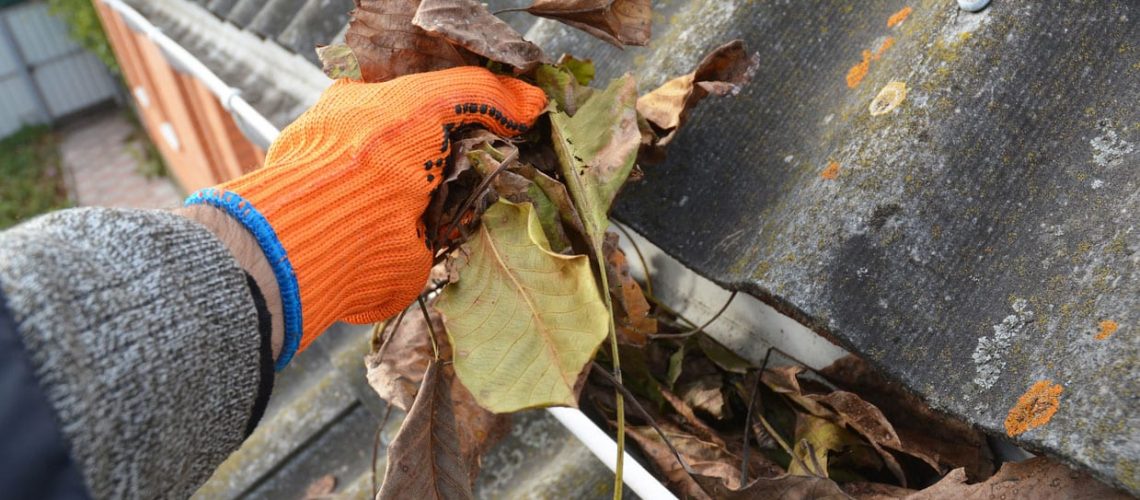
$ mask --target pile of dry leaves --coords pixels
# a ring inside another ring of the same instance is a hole
[[[510,412],[549,406],[576,406],[615,432],[620,448],[627,432],[641,455],[680,498],[900,497],[910,495],[967,496],[1005,489],[1022,496],[1077,487],[1104,488],[1083,476],[1075,477],[1063,466],[1039,461],[1005,466],[997,473],[982,434],[929,411],[851,358],[820,373],[808,373],[786,360],[753,367],[658,301],[632,277],[607,216],[614,199],[639,167],[657,163],[695,105],[708,95],[735,95],[758,68],[758,58],[735,40],[714,50],[689,72],[642,96],[630,74],[595,88],[593,62],[564,55],[554,61],[475,0],[358,0],[343,45],[318,48],[328,76],[380,82],[404,75],[472,64],[515,75],[542,88],[552,101],[545,115],[523,136],[510,140],[477,128],[454,128],[443,182],[424,217],[439,264],[419,303],[376,330],[373,353],[366,359],[369,381],[382,397],[408,414],[389,451],[388,468],[378,497],[468,498],[484,452],[507,433]],[[565,23],[618,46],[647,44],[650,36],[650,0],[538,0],[524,11]]]

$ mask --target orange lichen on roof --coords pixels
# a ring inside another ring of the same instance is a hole
[[[1100,330],[1094,338],[1096,340],[1104,340],[1110,337],[1115,332],[1118,330],[1119,326],[1117,322],[1112,320],[1106,320],[1099,323]]]
[[[887,27],[891,28],[897,25],[905,20],[912,12],[912,7],[906,6],[900,10],[889,17],[887,23]]]
[[[1048,380],[1039,380],[1024,394],[1020,397],[1014,407],[1010,409],[1005,424],[1007,435],[1013,437],[1048,423],[1057,411],[1059,406],[1059,397],[1063,391],[1063,387]]]
[[[840,170],[840,163],[833,161],[821,172],[820,177],[826,180],[834,180],[838,178]]]
[[[895,41],[894,37],[887,37],[873,55],[873,59],[876,60],[880,59],[885,53],[889,49],[894,45]]]
[[[852,89],[857,87],[864,78],[868,72],[872,58],[872,53],[868,50],[864,50],[862,53],[862,61],[851,68],[846,77],[847,86]]]

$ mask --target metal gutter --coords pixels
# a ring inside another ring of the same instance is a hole
[[[118,13],[133,30],[143,34],[151,41],[157,45],[172,65],[186,73],[195,77],[215,95],[224,109],[229,112],[249,139],[260,147],[265,148],[278,136],[279,130],[240,96],[241,90],[227,84],[193,55],[169,37],[132,7],[121,0],[99,0]]]

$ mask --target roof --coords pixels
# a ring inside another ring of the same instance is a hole
[[[504,14],[552,56],[564,51],[597,60],[601,79],[613,78],[615,69],[633,68],[644,90],[691,69],[706,51],[731,38],[743,38],[763,59],[757,78],[737,97],[704,103],[674,142],[666,164],[646,169],[645,181],[626,188],[615,214],[679,260],[725,287],[747,291],[875,363],[935,407],[976,424],[995,435],[1006,435],[1006,419],[1022,394],[1044,379],[1064,388],[1059,409],[1047,424],[1015,437],[1017,444],[1052,453],[1140,493],[1140,372],[1140,252],[1140,195],[1140,3],[1110,0],[1060,8],[1028,2],[995,2],[981,13],[966,13],[947,1],[874,0],[845,5],[829,3],[673,0],[658,2],[652,45],[621,51],[557,23]],[[210,30],[168,13],[185,8],[186,1],[162,0],[148,8],[207,63],[242,82],[253,105],[283,125],[314,97],[317,79],[290,74],[316,71],[308,44],[336,39],[347,1],[292,0],[199,2],[219,25],[264,44],[222,49]],[[896,107],[869,108],[890,82],[905,83],[906,95]],[[261,62],[291,58],[309,65],[303,72]]]

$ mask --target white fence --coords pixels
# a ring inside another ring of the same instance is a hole
[[[5,137],[26,124],[50,123],[59,118],[107,101],[115,96],[115,84],[107,70],[95,56],[85,51],[69,38],[66,25],[50,14],[44,2],[30,2],[0,10],[0,137]]]

